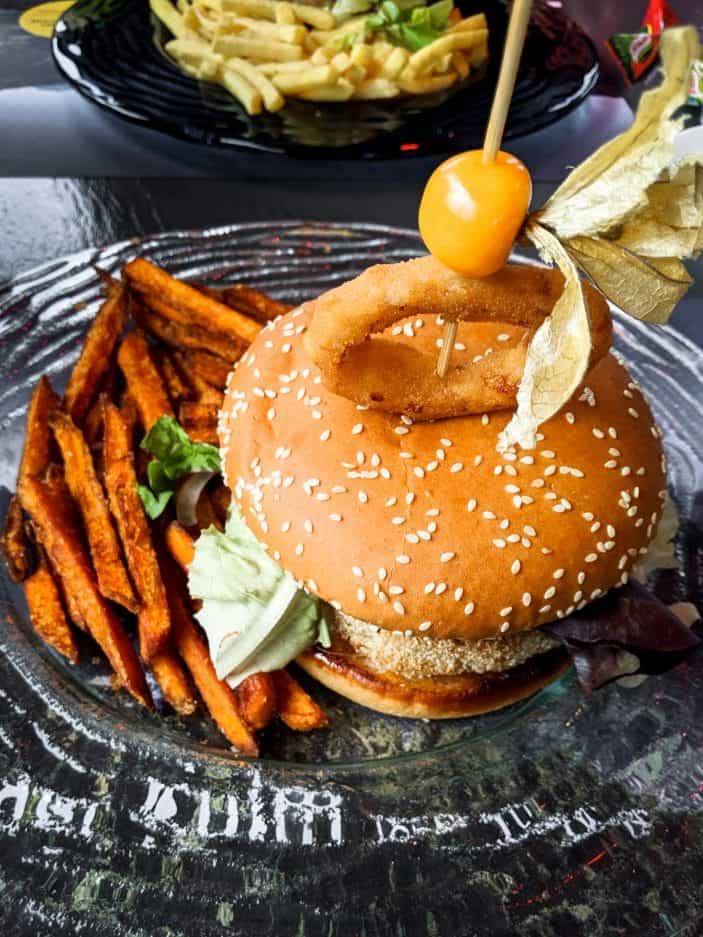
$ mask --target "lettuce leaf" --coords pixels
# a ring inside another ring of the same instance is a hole
[[[585,694],[621,676],[639,673],[656,674],[674,667],[687,653],[700,644],[701,640],[693,630],[685,625],[671,610],[645,587],[632,579],[625,586],[612,590],[602,597],[569,616],[540,626],[542,631],[561,641],[571,656],[580,683]]]

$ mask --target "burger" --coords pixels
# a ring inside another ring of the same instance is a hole
[[[573,661],[586,690],[624,674],[661,669],[698,642],[695,634],[637,580],[650,548],[675,534],[667,519],[666,466],[659,432],[644,396],[622,362],[609,352],[596,364],[566,407],[539,428],[534,449],[497,450],[496,441],[512,415],[509,408],[434,419],[373,408],[332,390],[314,361],[306,340],[312,311],[305,305],[268,324],[240,360],[228,380],[219,429],[224,477],[234,496],[226,531],[209,530],[200,537],[190,572],[190,591],[203,604],[198,618],[208,634],[216,671],[234,686],[254,671],[277,669],[293,659],[315,680],[361,705],[392,715],[435,719],[473,715],[494,710],[529,696],[561,674]],[[457,368],[470,367],[503,349],[521,349],[531,336],[525,328],[493,322],[461,322],[455,348]],[[425,314],[402,319],[385,331],[386,341],[435,355],[444,324],[441,316]],[[588,302],[605,302],[592,290]]]

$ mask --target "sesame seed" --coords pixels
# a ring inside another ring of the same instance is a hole
[[[396,557],[396,561],[402,565],[406,565],[410,563],[411,559],[409,555],[405,554],[401,554]]]
[[[507,518],[503,518],[499,523],[499,528],[503,530],[507,530],[508,529],[510,525],[510,520]]]
[[[358,435],[362,433],[364,429],[364,425],[361,423],[357,423],[352,427],[351,434],[354,435]]]
[[[438,596],[439,596],[445,593],[447,589],[447,585],[445,582],[441,582],[436,585],[434,592]]]
[[[391,520],[391,524],[398,526],[404,524],[407,519],[403,516],[397,515],[399,516],[394,516]]]
[[[428,595],[434,592],[435,587],[435,583],[433,582],[429,582],[425,585],[424,590],[424,594]]]
[[[362,569],[358,566],[354,565],[352,568],[353,575],[359,578],[362,578],[364,574]]]
[[[406,427],[402,426],[398,426],[394,428],[394,433],[401,436],[406,435],[410,432],[409,431]]]
[[[464,466],[462,462],[455,462],[450,468],[450,472],[453,473],[457,473],[463,470]]]
[[[551,605],[547,604],[548,605],[543,605],[539,610],[539,614],[544,614],[548,613],[551,609]]]
[[[378,569],[378,577],[380,581],[384,581],[386,579],[387,575],[387,570],[382,567]]]
[[[362,503],[367,503],[368,501],[368,495],[362,490],[360,491],[359,491],[357,496],[359,501]]]
[[[501,633],[506,633],[509,629],[511,624],[507,621],[505,621],[501,623],[500,628]]]
[[[316,494],[316,499],[323,502],[330,500],[330,495],[324,492],[320,492]]]
[[[602,593],[602,589],[598,588],[597,588],[592,591],[590,595],[590,599],[593,600],[599,597]]]
[[[427,464],[426,469],[429,472],[436,470],[439,464],[437,460],[432,460]]]
[[[452,551],[447,551],[440,554],[440,560],[442,563],[446,563],[450,561],[454,558],[456,554]]]
[[[514,466],[508,464],[504,465],[504,470],[506,474],[512,477],[516,477],[518,473]]]
[[[432,622],[428,620],[429,621],[424,621],[419,624],[418,629],[419,631],[424,632],[430,629],[432,624]]]
[[[287,521],[281,524],[281,532],[286,533],[291,529],[291,521]]]
[[[307,519],[304,522],[303,526],[306,532],[310,534],[314,533],[313,532],[313,524],[311,520]]]
[[[431,508],[433,509],[429,509],[425,512],[425,516],[430,517],[434,517],[439,516],[440,512],[441,511],[437,508]]]
[[[420,539],[426,542],[431,541],[431,535],[428,531],[424,530],[417,530],[417,534]]]
[[[358,601],[362,603],[366,601],[366,592],[362,587],[358,587],[356,591]]]
[[[497,476],[501,475],[503,471],[503,467],[502,465],[498,465],[494,467],[493,474]]]
[[[531,455],[521,456],[520,461],[523,464],[531,465],[534,464],[534,459]]]
[[[618,434],[616,429],[612,426],[608,428],[608,434],[611,438],[615,439],[618,438]]]
[[[388,591],[390,595],[396,596],[400,595],[404,593],[404,587],[398,585],[394,585],[389,587]]]
[[[596,438],[601,439],[605,438],[605,433],[601,430],[598,428],[592,428],[592,433]]]
[[[513,561],[511,568],[511,574],[516,575],[521,571],[521,563],[519,559]]]
[[[539,488],[544,487],[545,483],[543,479],[541,478],[537,478],[531,482],[531,487]]]
[[[467,503],[467,511],[472,512],[476,509],[477,504],[477,500],[475,498],[471,498]]]
[[[517,533],[513,533],[509,535],[508,535],[506,539],[508,543],[517,543],[520,541],[520,537]]]
[[[511,614],[513,610],[513,606],[509,606],[507,607],[502,609],[499,613],[501,617],[506,617]]]
[[[597,561],[598,557],[597,553],[588,553],[590,554],[586,555],[585,560],[588,563],[592,563],[596,561]]]
[[[513,484],[508,484],[504,486],[504,490],[508,493],[513,494],[520,492],[520,487]]]
[[[313,419],[318,420],[322,419],[322,415],[321,411],[317,410],[313,410],[311,414]]]
[[[581,571],[580,571],[577,576],[577,581],[579,585],[583,584],[585,580],[586,576],[585,572]]]
[[[550,586],[544,593],[543,598],[546,599],[551,599],[556,593],[556,589],[554,586]]]
[[[475,603],[473,602],[468,602],[464,607],[464,614],[468,616],[472,614],[475,608]]]
[[[565,569],[561,568],[557,568],[553,573],[553,578],[558,579],[564,578],[563,577],[565,573]]]
[[[463,596],[464,590],[462,587],[459,587],[455,589],[454,593],[454,597],[457,602],[461,600]]]
[[[496,516],[494,512],[487,510],[482,512],[482,517],[485,519],[491,520],[496,519]]]
[[[523,532],[532,537],[536,537],[537,535],[535,528],[530,525],[523,525]]]
[[[432,521],[432,522],[428,523],[427,528],[428,531],[432,534],[434,534],[437,530],[437,526],[436,522]]]
[[[637,410],[633,407],[629,407],[627,411],[629,415],[633,417],[634,418],[638,418],[639,414]]]
[[[506,546],[506,541],[500,538],[497,538],[492,541],[495,546],[503,550]]]
[[[557,470],[556,465],[549,465],[544,471],[544,476],[549,477],[555,474]]]
[[[606,531],[609,537],[614,538],[616,535],[616,531],[615,527],[609,524],[606,527]]]
[[[406,505],[410,505],[414,502],[415,498],[415,494],[412,492],[408,492],[405,497]]]
[[[553,450],[545,449],[540,452],[540,455],[544,457],[544,458],[551,459],[555,458],[555,453]]]
[[[395,496],[391,496],[391,497],[387,499],[385,503],[385,507],[390,507],[394,506],[397,502],[397,498]]]
[[[329,519],[335,522],[341,522],[343,517],[339,514],[335,513],[332,513],[328,515]]]
[[[624,466],[621,470],[621,475],[623,476],[627,476],[631,474],[631,470],[629,466]]]
[[[522,597],[522,602],[525,607],[529,607],[532,601],[532,596],[529,592],[525,592]]]
[[[481,418],[481,422],[483,426],[485,426],[489,424],[490,418],[488,414],[484,413]]]
[[[419,466],[415,466],[413,470],[415,475],[419,478],[423,478],[425,474],[424,470],[423,468]]]
[[[565,418],[568,423],[572,425],[575,423],[575,417],[573,413],[569,411],[568,410],[565,414]]]
[[[521,508],[523,502],[521,496],[515,494],[512,498],[512,502],[513,506],[517,509]]]
[[[400,615],[405,615],[405,608],[401,602],[396,600],[391,604],[395,612]]]
[[[300,556],[302,555],[304,551],[304,547],[302,543],[298,543],[295,548],[295,551],[296,555]]]
[[[479,454],[474,457],[473,462],[474,466],[477,467],[481,464],[483,460],[483,456]]]

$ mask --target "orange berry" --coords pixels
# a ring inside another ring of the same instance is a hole
[[[482,163],[482,150],[473,150],[456,155],[440,165],[427,182],[419,208],[419,229],[426,247],[438,260],[454,270],[471,277],[483,277],[494,273],[506,263],[516,237],[528,210],[532,192],[531,178],[525,165],[511,154],[499,151],[494,162]]]

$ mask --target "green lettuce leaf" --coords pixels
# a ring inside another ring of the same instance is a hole
[[[189,589],[192,596],[202,601],[202,607],[196,616],[207,634],[212,658],[218,676],[236,686],[249,675],[283,668],[304,650],[317,642],[329,647],[330,640],[326,617],[328,610],[324,602],[299,588],[290,574],[282,570],[251,533],[238,512],[232,509],[224,533],[212,527],[202,533],[196,543],[194,560],[189,569]]]
[[[381,31],[389,41],[415,52],[439,38],[448,27],[450,15],[454,7],[453,0],[441,0],[429,6],[415,0],[385,0],[378,5],[377,11],[366,19],[365,26],[367,35]]]

